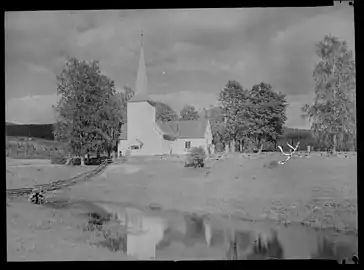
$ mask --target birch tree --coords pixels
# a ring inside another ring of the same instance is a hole
[[[355,63],[353,59],[352,51],[349,50],[345,41],[341,41],[335,37],[327,35],[324,39],[316,44],[316,51],[317,55],[320,59],[315,68],[313,73],[313,77],[315,84],[314,92],[315,96],[312,104],[306,104],[302,107],[303,117],[308,117],[311,122],[311,127],[319,136],[323,136],[330,139],[332,147],[332,152],[335,153],[339,141],[341,142],[349,137],[356,139],[356,92]]]

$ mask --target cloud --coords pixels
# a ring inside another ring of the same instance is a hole
[[[183,10],[66,11],[40,12],[7,12],[5,20],[5,42],[6,100],[15,100],[26,95],[41,96],[53,95],[56,90],[55,75],[60,72],[66,56],[75,56],[81,59],[93,59],[100,60],[101,69],[116,83],[118,89],[126,85],[134,88],[139,55],[140,31],[144,30],[144,45],[148,77],[148,88],[151,95],[169,102],[176,108],[182,107],[184,102],[198,106],[205,106],[207,102],[213,102],[217,92],[230,80],[238,80],[245,88],[264,81],[273,85],[274,89],[285,93],[289,96],[291,104],[288,117],[290,124],[302,124],[296,108],[306,100],[312,91],[312,72],[316,59],[314,48],[314,43],[322,39],[324,35],[330,33],[348,42],[349,48],[354,49],[353,9],[338,7],[324,7],[326,8],[234,9]],[[21,114],[14,111],[14,117],[18,115],[28,120],[30,112]],[[41,121],[45,121],[43,116],[39,112]],[[45,112],[50,107],[44,106]]]
[[[57,104],[57,97],[56,93],[51,95],[46,95],[26,96],[19,98],[9,99],[6,105],[6,121],[15,123],[24,124],[28,123],[35,124],[45,124],[54,123],[55,117],[52,106]],[[153,100],[163,102],[169,105],[177,112],[181,110],[185,104],[194,105],[198,110],[216,103],[216,94],[196,91],[182,91],[175,93],[171,93],[163,95],[150,95]],[[124,88],[117,87],[117,92],[122,92]]]
[[[303,115],[301,108],[304,104],[311,104],[313,99],[313,96],[311,92],[311,94],[291,95],[287,95],[286,97],[289,105],[288,106],[286,110],[286,114],[288,119],[285,125],[292,128],[308,129],[310,128],[310,124],[308,120],[308,119],[300,117]]]
[[[13,99],[9,99],[6,104],[6,121],[21,124],[45,124],[54,123],[55,119],[54,111],[51,106],[57,104],[57,98],[56,93],[52,95],[47,95],[27,96]]]
[[[312,74],[314,67],[318,60],[315,54],[315,43],[323,39],[324,36],[330,34],[348,42],[349,47],[354,51],[354,27],[352,18],[343,16],[341,13],[336,12],[332,14],[321,14],[297,24],[293,25],[284,31],[279,32],[272,41],[271,54],[275,56],[269,67],[273,83],[283,89],[286,94],[298,94],[307,93],[313,90],[313,83]]]
[[[195,106],[195,108],[199,110],[203,108],[207,108],[211,105],[216,105],[217,95],[214,93],[209,93],[198,91],[181,91],[179,92],[160,95],[156,94],[151,96],[152,99],[163,102],[169,105],[177,112],[178,112],[182,109],[184,105],[188,104],[189,105]]]
[[[48,69],[43,66],[34,64],[32,63],[26,63],[26,65],[31,71],[39,73],[49,73],[53,75],[53,73]]]

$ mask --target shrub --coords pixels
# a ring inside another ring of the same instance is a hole
[[[187,155],[185,163],[185,167],[204,167],[204,163],[206,156],[205,149],[204,151],[203,147],[193,147],[188,155]]]
[[[217,144],[216,142],[215,151],[216,152],[223,152],[225,150],[224,145],[223,143],[219,142]]]
[[[51,156],[51,164],[57,164],[62,165],[66,164],[67,160],[67,157],[64,155],[60,155],[59,154]]]

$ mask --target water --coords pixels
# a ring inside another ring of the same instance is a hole
[[[105,212],[114,216],[121,227],[125,228],[126,246],[125,251],[127,255],[140,260],[182,260],[186,259],[193,260],[200,260],[213,259],[217,260],[232,259],[307,259],[311,258],[330,259],[340,261],[351,258],[357,251],[357,235],[340,233],[333,230],[315,229],[298,224],[292,224],[285,226],[268,221],[254,222],[246,221],[235,218],[230,219],[220,216],[200,215],[173,211],[155,211],[118,204],[106,203],[87,203],[88,212],[91,208],[97,211]]]

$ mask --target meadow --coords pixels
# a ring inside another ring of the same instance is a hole
[[[80,200],[108,204],[108,211],[117,212],[117,206],[109,205],[128,204],[137,207],[147,207],[154,204],[164,211],[177,211],[202,214],[231,215],[253,222],[268,220],[286,224],[298,223],[313,228],[332,228],[338,231],[357,234],[357,165],[355,153],[349,153],[349,158],[337,157],[328,157],[315,154],[308,158],[295,158],[282,165],[268,166],[283,158],[277,153],[268,153],[249,157],[238,154],[231,154],[219,160],[208,160],[205,167],[197,169],[183,167],[184,159],[175,157],[162,160],[155,158],[131,158],[125,163],[110,164],[103,173],[94,177],[92,181],[82,183],[55,195],[60,200]],[[8,255],[14,260],[25,258],[30,260],[39,258],[65,260],[74,260],[74,255],[66,250],[71,247],[75,250],[82,250],[81,257],[93,260],[116,259],[130,259],[107,251],[98,247],[88,248],[86,236],[80,236],[77,229],[81,221],[70,214],[69,210],[52,210],[21,202],[10,202],[7,209],[8,237]],[[18,171],[30,178],[38,179],[65,178],[82,171],[80,167],[59,166],[53,167],[45,167],[40,171],[34,169],[19,167],[8,166],[14,174]],[[52,255],[47,251],[51,242],[45,239],[53,239],[52,246],[60,255]],[[12,184],[20,186],[24,181],[13,176]]]
[[[13,159],[49,159],[53,156],[62,155],[64,151],[63,145],[55,141],[38,138],[33,138],[13,136],[6,136],[6,157]]]

